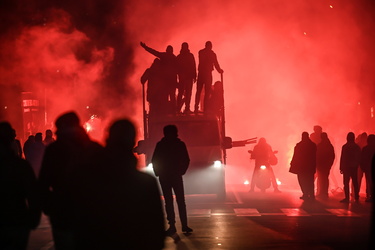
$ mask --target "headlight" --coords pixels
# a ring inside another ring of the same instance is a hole
[[[214,168],[221,168],[222,164],[222,162],[220,161],[214,161],[214,166],[213,164]]]

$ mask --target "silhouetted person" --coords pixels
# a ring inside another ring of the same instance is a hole
[[[52,228],[52,233],[56,250],[63,249],[75,249],[77,245],[76,239],[77,227],[77,201],[79,197],[77,193],[85,181],[85,172],[96,162],[96,158],[103,149],[100,145],[91,141],[80,123],[78,116],[73,112],[69,112],[58,117],[55,123],[57,139],[46,148],[39,177],[40,192],[42,196],[43,208],[43,212],[49,217]]]
[[[149,114],[152,115],[165,114],[168,110],[168,92],[165,91],[167,87],[166,83],[163,79],[162,71],[162,66],[159,58],[156,58],[150,68],[146,69],[141,78],[141,83],[144,84],[147,82],[147,90],[146,99],[149,104]]]
[[[362,148],[361,154],[361,158],[360,167],[362,170],[365,176],[366,184],[366,202],[369,202],[373,201],[373,184],[372,177],[371,179],[373,169],[372,168],[371,163],[372,165],[372,160],[375,154],[375,136],[374,134],[370,134],[367,138],[367,145]]]
[[[190,160],[185,143],[178,138],[178,131],[176,125],[168,125],[163,128],[164,137],[157,144],[152,157],[152,162],[155,175],[159,177],[159,181],[164,195],[165,205],[169,227],[166,233],[170,235],[176,233],[175,220],[175,215],[173,203],[173,198],[172,189],[175,194],[181,223],[183,232],[189,233],[193,231],[188,225],[186,207],[184,194],[183,179],[182,177],[186,172],[188,168]]]
[[[35,136],[33,135],[29,135],[28,139],[25,142],[23,148],[24,155],[26,160],[30,162],[33,156],[33,145],[35,142]]]
[[[364,133],[359,134],[355,140],[355,143],[359,146],[361,150],[367,145],[367,140],[368,136],[366,132],[362,132]],[[358,187],[359,191],[361,190],[361,186],[364,173],[362,170],[363,169],[359,167],[358,170]],[[352,185],[352,190],[354,190],[353,183]],[[352,192],[351,194],[353,196],[354,196]]]
[[[211,113],[216,115],[216,116],[220,117],[223,115],[224,111],[224,98],[223,85],[221,81],[216,81],[212,87],[212,89],[209,101],[206,108],[207,112],[207,113]]]
[[[43,142],[46,146],[55,141],[54,137],[53,139],[53,134],[52,130],[48,129],[45,132],[45,137],[43,141]]]
[[[78,209],[80,226],[79,231],[78,249],[162,249],[164,245],[165,234],[163,213],[160,192],[155,178],[148,174],[140,172],[136,169],[137,159],[132,152],[135,142],[136,129],[129,120],[118,120],[111,125],[103,154],[100,163],[87,171],[85,183],[79,191]]]
[[[267,171],[269,171],[271,178],[272,185],[274,189],[275,192],[280,192],[278,188],[276,180],[271,164],[272,159],[271,158],[275,157],[274,153],[271,146],[267,143],[265,138],[261,137],[263,138],[260,138],[258,144],[253,147],[255,148],[251,151],[248,151],[252,154],[250,159],[255,159],[255,165],[251,182],[250,187],[250,192],[253,192],[255,187],[256,178],[258,177],[261,165],[265,165],[267,168],[266,172]]]
[[[217,58],[216,54],[212,51],[212,43],[208,40],[205,45],[205,48],[199,51],[198,79],[197,80],[197,89],[195,99],[195,106],[194,111],[197,112],[199,111],[199,107],[202,89],[204,88],[205,92],[204,97],[204,109],[206,109],[210,97],[212,82],[212,72],[214,68],[220,73],[223,73],[223,71],[220,67]]]
[[[42,133],[37,133],[34,138],[34,143],[32,143],[28,149],[28,154],[27,152],[28,157],[26,157],[26,152],[25,154],[26,160],[28,160],[32,167],[37,178],[39,176],[39,172],[41,167],[43,157],[45,149],[45,146],[42,140]]]
[[[316,161],[317,179],[317,196],[323,198],[328,198],[329,178],[330,171],[334,161],[335,155],[334,148],[329,139],[327,133],[323,132],[321,135],[321,142],[317,146],[317,151],[316,155],[317,159]]]
[[[311,141],[307,132],[302,132],[302,140],[298,143],[296,145],[294,149],[294,153],[291,162],[291,166],[289,171],[292,173],[297,174],[298,181],[301,188],[303,194],[300,198],[304,200],[315,199],[314,190],[314,175],[316,171],[316,154],[317,148],[314,142]]]
[[[191,99],[193,84],[196,80],[197,75],[196,70],[196,64],[194,56],[189,49],[188,43],[182,43],[180,53],[177,57],[177,68],[179,83],[178,89],[177,108],[177,112],[180,112],[183,105],[185,103],[185,108],[183,112],[186,113],[191,113],[190,107]]]
[[[12,144],[14,140],[14,133],[10,124],[6,122],[0,122],[0,210],[0,249],[22,249],[26,250],[30,231],[38,226],[40,219],[41,212],[36,186],[36,179],[32,169],[28,162],[17,155],[12,148]]]
[[[343,174],[343,178],[344,190],[345,198],[339,202],[348,203],[350,200],[349,190],[350,188],[350,180],[352,180],[354,191],[353,189],[354,198],[357,202],[359,199],[358,174],[358,168],[360,164],[361,150],[359,146],[355,142],[355,136],[353,132],[349,132],[347,135],[347,143],[342,146],[340,162],[340,173]]]
[[[177,72],[176,57],[173,52],[173,48],[171,45],[167,45],[166,52],[160,52],[147,46],[145,43],[141,42],[140,45],[148,52],[159,58],[160,58],[161,68],[161,75],[164,83],[163,86],[167,87],[162,91],[167,94],[169,101],[169,106],[168,113],[176,113],[176,99],[177,77]]]
[[[310,137],[311,141],[313,141],[317,146],[321,141],[321,135],[323,131],[322,132],[322,127],[318,125],[315,125],[313,128],[314,132],[312,133],[311,133]]]
[[[12,134],[13,138],[12,143],[11,145],[13,150],[18,156],[22,158],[23,157],[23,153],[21,144],[19,140],[17,139],[16,138],[17,134],[16,136],[16,130],[13,129],[13,136]]]

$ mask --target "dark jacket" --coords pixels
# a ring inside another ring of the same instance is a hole
[[[153,167],[156,176],[167,177],[181,176],[185,174],[189,166],[190,160],[187,149],[185,143],[178,138],[172,137],[165,137],[157,143],[152,159]]]
[[[16,155],[14,153],[11,149],[5,150],[0,146],[0,206],[0,227],[5,226],[25,226],[30,229],[36,228],[39,224],[41,213],[40,205],[37,193],[36,179],[33,171],[30,165],[26,160],[22,159]]]
[[[296,174],[304,174],[302,173],[310,174],[314,174],[316,170],[316,144],[309,139],[307,139],[300,142],[295,146],[294,151],[293,157],[291,163],[290,172]]]
[[[317,146],[317,154],[316,152],[317,158],[317,168],[328,169],[330,169],[332,166],[335,158],[335,154],[333,145],[331,144],[329,140],[322,140]]]
[[[356,169],[359,167],[361,158],[361,150],[359,146],[356,143],[352,142],[347,142],[342,148],[340,162],[340,171],[345,172],[351,171]]]

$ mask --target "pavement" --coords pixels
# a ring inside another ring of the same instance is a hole
[[[244,185],[228,185],[227,190],[227,197],[225,201],[220,200],[214,195],[208,194],[186,195],[186,200],[190,227],[195,231],[190,234],[184,234],[180,231],[181,227],[177,221],[177,234],[165,239],[165,249],[289,249],[357,249],[369,249],[369,236],[371,225],[372,203],[365,202],[363,193],[359,202],[352,202],[345,204],[339,202],[343,197],[343,193],[333,189],[328,199],[318,199],[314,201],[304,201],[298,198],[302,195],[300,190],[286,189],[281,188],[282,193],[274,193],[271,188],[264,193],[259,191],[248,193],[248,187]],[[43,215],[40,226],[30,234],[29,250],[54,250],[48,218]]]

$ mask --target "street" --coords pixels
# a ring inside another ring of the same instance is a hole
[[[189,218],[189,226],[193,228],[194,232],[188,236],[180,232],[181,227],[178,221],[177,227],[178,231],[175,236],[166,238],[165,249],[357,249],[368,249],[368,238],[371,221],[371,210],[372,204],[364,201],[363,193],[359,202],[353,202],[345,204],[339,202],[344,194],[338,192],[325,200],[306,201],[300,200],[300,190],[281,190],[283,193],[274,193],[272,189],[268,189],[265,193],[258,191],[250,193],[245,185],[227,186],[227,197],[225,201],[218,200],[215,195],[187,195],[186,200]],[[53,243],[47,218],[43,217],[42,222],[38,229],[33,232],[30,239],[29,250],[35,250],[39,249],[48,250],[53,249]]]

